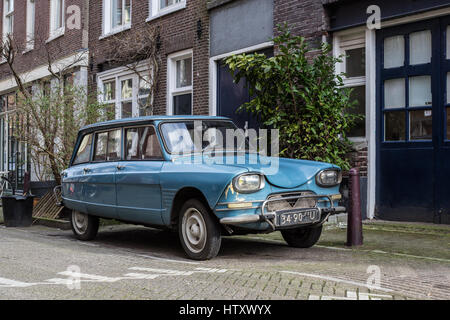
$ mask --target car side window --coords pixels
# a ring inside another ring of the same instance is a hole
[[[115,161],[120,160],[121,156],[121,129],[111,131],[98,133],[97,132],[95,142],[95,148],[93,161]]]
[[[119,129],[120,130],[109,131],[108,134],[107,155],[106,160],[109,161],[116,161],[121,159],[121,130]]]
[[[90,160],[90,154],[92,142],[92,138],[93,134],[88,134],[83,137],[83,138],[78,149],[77,153],[73,162],[73,165],[89,162]]]
[[[126,156],[125,154],[127,160],[158,160],[162,158],[162,153],[159,141],[153,126],[146,126],[144,127],[139,127],[126,129]]]

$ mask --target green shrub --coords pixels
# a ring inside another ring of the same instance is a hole
[[[242,54],[231,56],[225,60],[233,75],[235,83],[245,78],[253,100],[240,106],[239,110],[246,110],[257,116],[261,124],[267,128],[279,129],[280,147],[280,156],[333,163],[344,169],[349,169],[349,162],[345,155],[349,150],[350,142],[347,138],[346,133],[358,117],[344,111],[354,106],[355,102],[351,102],[350,97],[351,90],[343,87],[342,75],[335,74],[335,64],[342,61],[330,54],[330,46],[326,44],[321,45],[320,50],[312,51],[308,46],[304,38],[292,35],[286,26],[279,27],[280,35],[273,39],[277,54],[273,57],[268,58],[263,54]]]

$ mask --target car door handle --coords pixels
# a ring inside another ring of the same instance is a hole
[[[124,169],[125,167],[126,166],[117,165],[117,169],[120,170]]]
[[[87,168],[85,168],[83,169],[84,173],[87,173],[91,171],[91,169]]]

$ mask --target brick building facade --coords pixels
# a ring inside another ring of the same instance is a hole
[[[0,5],[0,32],[3,42],[7,41],[8,34],[12,36],[16,52],[13,66],[21,78],[22,82],[33,90],[41,89],[44,82],[51,82],[50,64],[54,72],[64,71],[66,80],[70,78],[78,85],[87,88],[88,58],[88,0],[52,0],[48,1],[26,0],[1,0]],[[17,84],[13,78],[9,65],[2,59],[0,65],[0,172],[9,172],[17,187],[21,187],[25,171],[31,171],[31,180],[38,181],[41,174],[31,163],[27,146],[15,137],[16,128],[14,123],[17,100],[16,94]]]
[[[147,27],[158,28],[160,45],[159,53],[161,60],[161,65],[158,79],[159,84],[156,93],[153,114],[180,114],[174,107],[169,110],[165,107],[171,105],[176,96],[172,96],[167,85],[173,79],[167,79],[176,76],[176,72],[168,74],[168,63],[171,63],[171,57],[183,52],[182,57],[189,57],[192,68],[192,83],[188,91],[192,94],[192,106],[189,114],[208,114],[208,65],[209,43],[209,17],[206,8],[206,2],[202,0],[195,0],[181,1],[165,8],[155,13],[158,9],[153,0],[135,0],[131,2],[131,17],[129,23],[119,31],[105,32],[105,4],[108,0],[97,2],[90,1],[89,36],[90,62],[91,66],[90,89],[95,90],[100,85],[115,77],[114,70],[118,70],[119,66],[111,62],[107,53],[114,47],[117,36],[130,37],[135,33]],[[120,103],[115,110],[120,113]],[[120,75],[121,79],[126,79],[127,75]]]

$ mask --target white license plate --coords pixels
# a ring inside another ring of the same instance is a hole
[[[320,219],[320,214],[319,209],[315,208],[313,209],[299,209],[298,211],[285,213],[277,213],[277,221],[276,225],[280,227],[295,225],[300,224],[306,224],[318,222]]]

